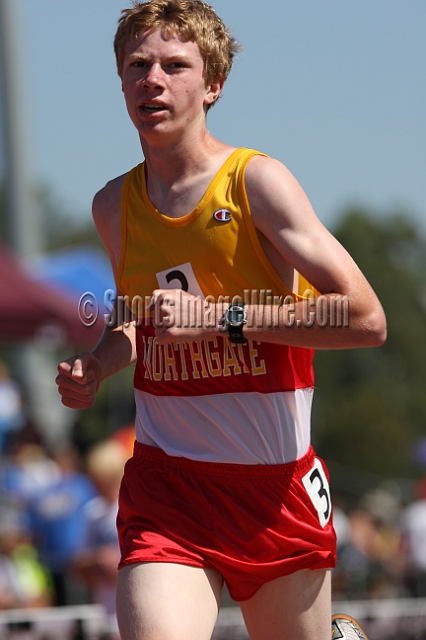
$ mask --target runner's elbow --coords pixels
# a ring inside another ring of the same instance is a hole
[[[383,345],[386,340],[387,336],[387,331],[386,318],[383,310],[381,307],[372,313],[369,319],[368,328],[368,332],[370,344],[367,346],[378,347]]]

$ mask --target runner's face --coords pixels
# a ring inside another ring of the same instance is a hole
[[[191,41],[183,42],[175,36],[168,36],[159,29],[154,29],[143,33],[136,39],[129,42],[126,48],[122,73],[122,87],[129,115],[140,134],[141,138],[151,138],[160,134],[178,133],[205,121],[204,104],[214,101],[214,86],[206,88],[203,75],[204,64],[197,44]]]

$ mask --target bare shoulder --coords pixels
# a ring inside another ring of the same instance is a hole
[[[123,184],[126,174],[124,174],[110,181],[101,189],[97,192],[93,200],[93,206],[92,210],[95,223],[102,225],[108,222],[111,215],[120,210],[121,194]]]
[[[271,225],[275,230],[277,225],[283,228],[288,227],[320,225],[309,199],[298,181],[286,166],[276,159],[262,156],[254,156],[248,163],[245,173],[245,184],[254,222],[257,228],[264,233]]]
[[[283,163],[276,159],[268,156],[258,155],[254,155],[248,162],[245,174],[246,176],[246,180],[260,187],[267,181],[284,177],[294,179],[291,173]]]
[[[126,173],[108,182],[101,190],[97,192],[93,200],[92,212],[94,221],[99,234],[112,262],[113,269],[117,268],[119,262],[121,239],[121,193]]]
[[[359,272],[351,257],[320,221],[303,189],[291,172],[280,161],[255,155],[247,164],[245,176],[245,184],[253,221],[258,233],[266,238],[279,254],[282,259],[300,273],[322,293],[336,292],[346,293],[350,290],[349,281],[360,283]]]

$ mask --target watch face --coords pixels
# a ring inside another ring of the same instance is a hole
[[[240,307],[233,306],[228,309],[227,317],[228,321],[231,326],[239,326],[243,324],[245,320],[245,310]]]

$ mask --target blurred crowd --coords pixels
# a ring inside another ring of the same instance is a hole
[[[125,462],[131,454],[133,426],[122,430],[106,440],[97,443],[83,454],[72,442],[46,443],[38,430],[27,418],[18,385],[11,379],[4,364],[0,362],[0,609],[72,605],[91,603],[102,604],[109,615],[115,612],[115,585],[119,553],[115,521],[116,517],[118,492]]]
[[[338,561],[333,577],[333,600],[378,599],[387,598],[426,597],[426,484],[421,481],[413,484],[413,494],[409,502],[403,502],[398,495],[398,491],[383,487],[374,488],[359,498],[351,509],[344,509],[338,496],[334,498],[334,523],[337,536]]]
[[[50,446],[26,417],[18,385],[11,379],[5,366],[0,364],[0,609],[70,605],[92,603],[102,604],[110,615],[115,611],[114,597],[119,553],[115,524],[118,492],[125,462],[131,454],[133,427],[127,427],[83,453],[70,441]],[[368,492],[347,506],[340,495],[333,496],[335,525],[338,542],[338,562],[333,579],[333,599],[355,599],[409,597],[426,597],[426,479],[413,484],[413,492],[409,499],[402,499],[395,487],[383,485]]]

